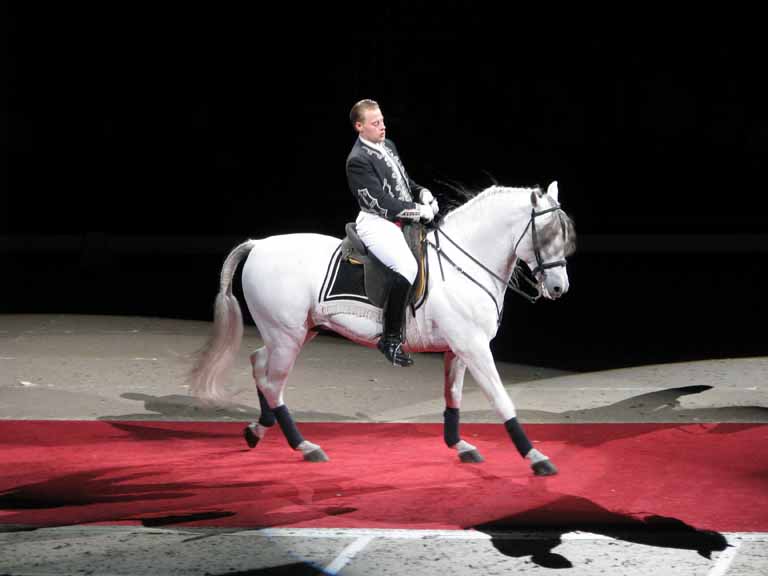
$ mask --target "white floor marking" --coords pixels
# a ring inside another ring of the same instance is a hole
[[[365,548],[374,538],[373,536],[364,536],[359,538],[358,538],[342,550],[342,552],[327,566],[323,569],[325,573],[334,576],[350,562],[356,554]]]
[[[719,554],[715,565],[708,574],[708,576],[724,576],[730,567],[738,552],[741,543],[737,541],[731,545],[731,546],[721,553]]]

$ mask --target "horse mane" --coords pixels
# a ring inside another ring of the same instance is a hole
[[[516,188],[501,186],[492,175],[488,174],[492,182],[491,186],[484,188],[473,188],[456,181],[451,181],[435,180],[444,187],[432,191],[440,206],[439,219],[441,220],[454,211],[470,203],[479,197],[485,197],[504,192],[515,190],[528,193],[535,192],[540,196],[544,191],[539,185],[529,188]]]
[[[493,183],[490,187],[482,188],[473,188],[456,181],[435,180],[443,187],[432,191],[440,206],[436,224],[440,224],[449,214],[471,204],[478,199],[512,190],[529,194],[535,192],[539,197],[544,194],[543,188],[538,184],[532,187],[523,187],[517,188],[501,186],[492,175],[487,174]],[[551,221],[548,226],[541,230],[542,242],[546,243],[553,239],[561,231],[565,242],[564,248],[566,257],[572,255],[576,249],[576,234],[573,220],[561,210],[557,212],[558,218]]]
[[[471,189],[460,182],[437,180],[435,181],[443,187],[432,190],[433,196],[437,199],[440,206],[440,211],[437,217],[441,219],[446,215],[467,202],[472,198],[479,194],[482,190],[478,189]]]

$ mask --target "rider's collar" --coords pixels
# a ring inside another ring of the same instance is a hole
[[[384,148],[383,143],[374,143],[370,141],[369,141],[361,136],[359,136],[359,138],[363,144],[364,144],[377,150],[380,150]]]

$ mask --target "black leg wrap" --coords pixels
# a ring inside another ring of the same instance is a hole
[[[260,405],[260,415],[259,424],[267,428],[272,427],[275,423],[275,416],[272,410],[269,406],[263,393],[259,390],[258,394]]]
[[[533,447],[519,423],[516,417],[513,417],[505,422],[505,427],[510,437],[515,445],[521,456],[525,457]]]
[[[460,441],[459,430],[459,408],[446,408],[444,412],[444,440],[448,447],[452,447]]]
[[[296,449],[304,440],[297,427],[289,411],[285,405],[282,405],[272,410],[272,411],[281,429],[291,448]]]

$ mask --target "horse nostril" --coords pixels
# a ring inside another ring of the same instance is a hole
[[[561,287],[559,286],[555,286],[553,289],[554,292],[558,294],[561,292]]]

